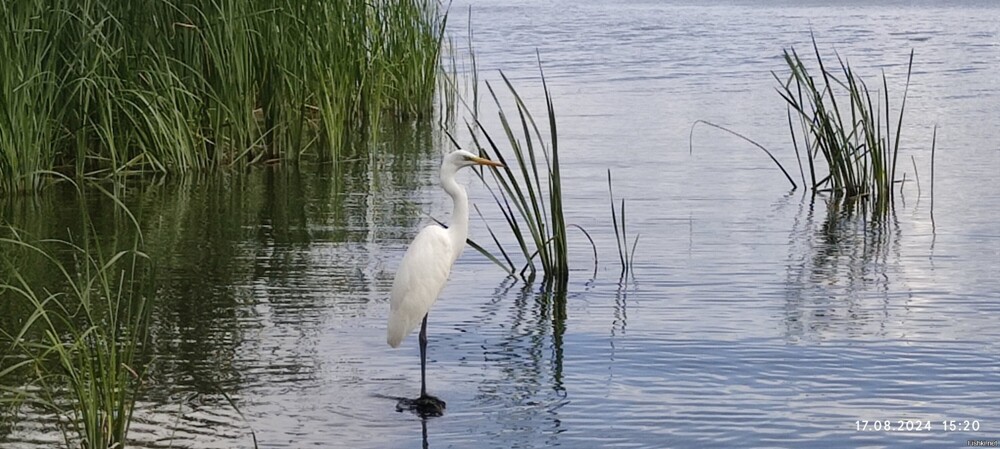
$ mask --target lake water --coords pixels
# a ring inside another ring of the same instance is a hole
[[[500,85],[496,69],[504,69],[533,107],[543,106],[535,54],[540,55],[557,109],[567,221],[585,227],[596,240],[599,263],[595,277],[589,242],[571,229],[572,274],[566,291],[553,293],[510,277],[473,250],[467,249],[430,316],[428,389],[449,403],[445,416],[425,420],[396,410],[393,396],[415,396],[419,390],[419,359],[415,333],[397,350],[384,344],[388,291],[407,243],[432,215],[446,218],[451,206],[437,185],[437,169],[446,140],[431,130],[397,129],[381,150],[335,168],[261,169],[248,174],[130,185],[127,197],[143,226],[148,251],[160,266],[160,297],[151,331],[156,363],[132,433],[139,447],[252,448],[251,427],[261,447],[432,448],[635,447],[964,447],[969,439],[1000,440],[1000,186],[1000,5],[990,1],[932,2],[789,1],[623,2],[513,0],[474,2],[472,25],[482,79]],[[691,155],[688,133],[699,118],[728,126],[771,148],[798,179],[783,104],[770,71],[783,71],[782,49],[810,50],[810,31],[827,56],[836,51],[872,81],[885,70],[896,109],[910,50],[915,50],[899,168],[912,181],[915,165],[922,183],[906,183],[891,218],[880,224],[790,185],[762,152],[708,126],[695,128]],[[66,191],[54,189],[37,199],[6,206],[3,218],[40,235],[64,236],[79,206]],[[606,171],[613,170],[616,196],[627,198],[629,233],[640,234],[633,277],[621,283],[607,195]],[[16,448],[50,447],[61,439],[48,417],[33,417],[11,429],[0,426],[0,446]],[[471,196],[497,231],[501,218],[479,182],[466,173]],[[89,201],[105,234],[127,226],[96,198]],[[931,421],[930,431],[873,431],[875,421]],[[464,46],[466,3],[454,3],[451,23],[458,45]],[[938,126],[932,221],[929,172],[932,129]],[[472,220],[471,238],[490,241],[482,221]],[[232,396],[247,420],[232,410],[219,392]],[[963,421],[976,421],[979,430],[964,429]]]

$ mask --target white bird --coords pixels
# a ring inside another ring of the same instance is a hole
[[[410,245],[403,258],[394,280],[390,300],[390,311],[387,329],[387,343],[394,348],[398,347],[406,336],[410,334],[417,325],[421,325],[419,340],[421,363],[421,396],[415,401],[410,401],[409,408],[440,413],[444,406],[444,402],[426,393],[426,333],[428,312],[445,285],[453,264],[464,250],[468,233],[468,198],[464,187],[456,183],[455,176],[460,169],[475,165],[503,167],[500,163],[479,157],[465,150],[457,150],[445,156],[440,169],[440,180],[442,188],[452,199],[454,204],[451,223],[447,229],[437,225],[429,225],[419,232]]]

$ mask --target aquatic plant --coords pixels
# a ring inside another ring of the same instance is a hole
[[[485,84],[497,108],[497,112],[510,153],[501,150],[501,145],[477,118],[467,125],[477,150],[505,164],[505,167],[490,167],[478,173],[485,182],[488,174],[493,183],[489,189],[516,240],[526,263],[519,271],[521,276],[534,277],[537,272],[535,261],[537,256],[545,280],[561,285],[568,280],[569,267],[567,250],[566,225],[563,212],[557,125],[552,98],[539,62],[539,71],[544,92],[548,125],[548,142],[528,108],[509,79],[501,72],[501,77],[515,104],[518,122],[511,121],[491,83]],[[511,273],[518,272],[504,251]]]
[[[174,172],[246,164],[277,158],[294,160],[306,152],[336,159],[348,135],[355,139],[372,135],[385,115],[403,121],[431,116],[447,14],[434,0],[326,0],[245,2],[236,0],[72,1],[11,0],[0,5],[0,55],[5,61],[0,73],[0,171],[0,190],[37,189],[45,172],[53,170],[77,176],[103,176],[141,171]]]
[[[0,387],[2,402],[28,402],[58,416],[67,445],[94,448],[125,447],[137,395],[142,386],[145,372],[141,355],[146,340],[149,314],[148,302],[152,294],[147,288],[149,273],[146,256],[136,248],[106,255],[97,243],[77,243],[67,240],[46,240],[32,243],[15,233],[13,238],[0,239],[5,254],[30,252],[53,266],[66,290],[62,291],[46,286],[34,285],[5,257],[11,279],[0,285],[0,296],[9,301],[22,301],[34,310],[19,331],[1,330],[16,358],[0,372],[0,377],[21,369],[33,374],[31,386],[22,388]],[[61,261],[56,253],[67,253],[71,262]]]
[[[725,132],[735,136],[753,145],[764,152],[776,165],[782,172],[791,185],[793,190],[799,188],[791,176],[770,150],[757,142],[742,134],[726,127],[715,123],[704,120],[697,120],[693,123],[689,133],[689,154],[693,154],[694,144],[693,136],[695,127],[699,124],[703,124]]]
[[[608,185],[612,222],[615,234],[621,266],[620,278],[623,280],[632,272],[635,249],[636,249],[639,237],[638,233],[634,238],[630,250],[626,230],[626,205],[624,197],[620,201],[620,215],[616,212],[615,203],[612,187],[612,178],[610,168],[608,171]]]
[[[19,8],[11,2],[1,2],[0,7],[0,27],[4,28],[0,42],[0,57],[4,62],[0,71],[0,154],[0,191],[15,191],[36,189],[41,185],[43,172],[51,168],[56,152],[55,140],[58,134],[58,129],[49,117],[58,113],[57,92],[58,81],[55,76],[53,51],[46,41],[43,34],[32,29],[32,12],[27,8]]]
[[[784,51],[784,59],[792,73],[783,81],[777,74],[773,74],[780,84],[778,91],[789,107],[789,125],[796,154],[800,154],[798,138],[802,139],[802,152],[808,165],[811,189],[818,191],[831,191],[836,194],[850,197],[863,196],[874,204],[877,211],[885,212],[892,203],[902,125],[913,62],[913,50],[909,58],[906,81],[896,121],[892,122],[888,82],[884,71],[882,75],[882,96],[876,93],[874,101],[869,87],[844,59],[837,57],[839,69],[827,69],[814,37],[812,42],[819,74],[812,74],[794,48]],[[799,123],[800,135],[795,135],[795,122]],[[825,166],[828,172],[825,176],[817,172]]]
[[[151,262],[140,249],[142,237],[137,231],[129,249],[113,249],[98,237],[86,208],[80,208],[82,234],[61,239],[33,238],[13,226],[4,227],[0,236],[0,301],[6,310],[15,310],[21,318],[0,328],[0,357],[0,380],[16,375],[17,381],[0,383],[0,404],[12,407],[25,403],[54,415],[68,447],[104,448],[125,447],[137,396],[143,385],[148,358],[144,354],[148,333],[151,301],[155,293]],[[138,230],[137,220],[114,195],[96,186],[114,205],[116,211]],[[84,198],[84,189],[76,189],[80,199]]]
[[[914,52],[909,55],[906,80],[897,118],[893,121],[887,77],[883,71],[881,91],[874,93],[844,58],[837,56],[838,68],[827,69],[814,37],[812,43],[819,75],[813,74],[794,48],[784,51],[784,59],[791,72],[785,80],[772,71],[772,75],[779,83],[778,92],[788,106],[788,124],[802,182],[814,192],[829,192],[851,198],[850,204],[870,205],[878,215],[884,215],[892,205],[894,197],[893,185],[897,182],[896,173],[903,119],[913,64]],[[698,119],[691,127],[690,144],[693,152],[693,133],[695,125],[704,124],[732,134],[764,151],[782,172],[794,190],[798,185],[770,150],[746,136],[722,125]],[[808,168],[810,181],[806,180],[803,158]],[[936,135],[936,131],[932,140],[932,166]],[[796,123],[800,131],[796,134]]]

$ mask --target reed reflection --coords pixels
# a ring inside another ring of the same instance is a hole
[[[616,349],[615,344],[617,337],[624,337],[626,332],[628,317],[628,298],[629,284],[624,278],[619,282],[615,296],[612,321],[609,341],[610,347],[610,358],[613,363]]]
[[[494,410],[494,418],[499,427],[490,431],[501,433],[513,444],[522,437],[526,444],[539,438],[552,438],[559,433],[562,424],[557,411],[568,402],[564,381],[564,340],[567,330],[567,309],[566,292],[531,284],[503,283],[492,301],[484,306],[484,315],[487,319],[483,326],[502,329],[499,334],[490,333],[482,348],[487,370],[498,372],[500,376],[485,376],[480,385],[476,400]]]
[[[422,431],[422,449],[429,449],[429,444],[427,424],[428,418],[422,418],[420,419]]]
[[[890,317],[890,291],[906,290],[905,281],[894,276],[900,272],[900,231],[894,212],[874,220],[862,202],[854,202],[837,197],[803,197],[789,239],[789,261],[787,267],[787,298],[785,310],[786,339],[823,337],[828,335],[878,335],[884,332],[885,324]]]

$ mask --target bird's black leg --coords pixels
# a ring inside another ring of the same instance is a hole
[[[427,319],[429,314],[425,314],[423,319],[419,336],[419,344],[421,364],[421,393],[420,397],[424,398],[428,396],[426,392],[426,354],[427,338],[426,334],[427,326]]]
[[[443,414],[445,407],[445,402],[433,396],[427,394],[426,389],[426,357],[427,337],[426,333],[427,323],[427,314],[423,319],[419,336],[419,343],[421,362],[421,392],[420,397],[415,400],[403,399],[397,406],[397,410],[408,409],[414,411],[420,415],[425,417],[430,416],[439,416]]]
[[[413,411],[424,417],[433,416],[441,416],[445,408],[445,402],[433,396],[427,394],[426,389],[426,367],[427,337],[426,333],[427,323],[427,314],[423,319],[419,336],[419,344],[421,363],[421,392],[420,397],[414,400],[402,398],[397,405],[397,410],[401,411],[406,410]]]

